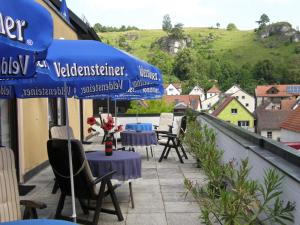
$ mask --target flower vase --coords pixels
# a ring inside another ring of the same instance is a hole
[[[109,134],[108,134],[105,141],[105,155],[107,156],[111,156],[113,153],[113,136]]]

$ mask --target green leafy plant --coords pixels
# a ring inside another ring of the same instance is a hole
[[[221,163],[223,152],[218,149],[215,143],[216,135],[213,130],[204,125],[200,124],[195,120],[189,120],[185,142],[188,146],[191,152],[197,159],[199,164],[206,174],[208,182],[205,186],[194,183],[187,179],[184,182],[188,191],[190,191],[200,204],[201,208],[202,219],[205,224],[215,224],[215,223],[232,225],[239,224],[246,224],[250,225],[259,224],[286,224],[287,221],[293,222],[293,212],[295,208],[295,204],[290,202],[285,202],[280,199],[282,192],[280,188],[284,178],[273,169],[266,170],[263,183],[248,178],[251,169],[247,159],[242,160],[239,164],[235,158],[225,164]]]
[[[130,107],[127,111],[128,114],[156,114],[164,112],[173,112],[174,108],[174,104],[172,103],[168,103],[164,100],[163,99],[161,100],[151,100],[143,101],[141,104],[141,101],[131,101],[130,106]]]

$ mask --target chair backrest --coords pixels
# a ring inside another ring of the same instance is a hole
[[[180,125],[178,126],[177,135],[178,138],[183,138],[185,134],[187,125],[187,118],[188,117],[184,116],[180,119]]]
[[[73,164],[74,184],[75,193],[76,197],[89,198],[96,195],[96,186],[92,183],[94,179],[93,178],[87,159],[86,159],[82,144],[79,140],[73,139],[71,142],[72,160]],[[50,165],[51,165],[57,181],[62,192],[67,195],[71,195],[70,178],[69,166],[68,147],[68,141],[61,139],[52,139],[47,141],[47,146],[49,161]]]
[[[19,196],[18,185],[16,175],[16,170],[15,165],[14,154],[12,150],[4,147],[0,147],[0,222],[5,222],[17,220],[21,220],[20,201]]]
[[[51,126],[50,133],[50,137],[53,139],[68,139],[67,130],[67,126],[53,126],[52,128]],[[72,128],[70,127],[69,126],[70,138],[73,139],[74,139],[74,133]]]
[[[163,131],[169,131],[170,127],[171,126],[173,125],[173,121],[174,117],[173,113],[161,113],[160,116],[159,125],[158,130]]]

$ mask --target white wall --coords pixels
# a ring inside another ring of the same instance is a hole
[[[296,132],[284,129],[281,129],[281,142],[300,142],[300,133],[298,132]]]
[[[232,96],[236,97],[239,102],[243,105],[252,113],[255,111],[255,101],[254,97],[253,97],[247,93],[241,90],[239,91],[235,92],[237,93],[232,94]],[[248,107],[247,105],[248,103]]]
[[[264,174],[263,171],[270,168],[275,168],[277,172],[284,175],[284,182],[282,182],[282,188],[283,194],[282,192],[281,198],[285,201],[290,201],[296,203],[296,208],[294,212],[295,220],[294,224],[300,224],[300,183],[293,179],[289,176],[287,174],[283,174],[279,169],[275,167],[269,162],[264,159],[255,153],[251,150],[245,147],[219,130],[207,123],[208,126],[213,128],[216,132],[217,136],[216,140],[218,147],[224,151],[223,160],[225,163],[235,158],[238,162],[243,159],[248,158],[249,160],[249,165],[251,169],[250,174],[250,178],[263,182],[263,178]],[[202,122],[206,123],[203,119]],[[290,222],[286,224],[291,224]]]
[[[217,95],[219,95],[219,93],[207,93],[207,99]]]
[[[240,90],[240,88],[238,86],[234,85],[232,87],[225,92],[225,94],[232,94]]]
[[[196,95],[200,96],[200,100],[203,101],[205,100],[205,94],[202,88],[200,88],[196,86],[197,87],[192,88],[194,89],[188,94],[191,95]]]
[[[272,132],[272,139],[276,141],[281,140],[281,131],[279,130],[262,130],[260,134],[262,136],[267,138],[267,132],[270,131]]]
[[[202,105],[202,110],[207,110],[211,108],[211,106],[212,106],[218,102],[220,98],[219,99],[219,95],[215,95],[215,96],[208,98],[201,103]]]
[[[165,90],[166,95],[180,95],[181,93],[181,89],[179,89],[175,88],[171,83]]]

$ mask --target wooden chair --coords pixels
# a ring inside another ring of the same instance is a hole
[[[163,158],[167,158],[172,148],[175,149],[176,152],[181,163],[184,163],[182,157],[182,156],[186,159],[188,159],[187,155],[184,148],[182,144],[182,141],[184,137],[186,129],[186,124],[187,124],[186,120],[186,116],[184,116],[181,118],[180,125],[178,128],[177,134],[168,133],[160,136],[164,138],[165,139],[162,139],[158,140],[159,145],[165,146],[159,160],[159,162],[161,162]],[[179,149],[182,151],[183,155],[181,155]]]
[[[79,140],[71,140],[71,145],[73,161],[74,183],[75,195],[79,200],[81,207],[86,210],[87,214],[89,209],[95,211],[93,221],[84,220],[79,218],[77,221],[80,223],[89,224],[98,224],[100,213],[103,212],[117,215],[119,221],[123,221],[123,216],[116,196],[114,191],[117,186],[113,186],[111,182],[111,178],[115,171],[113,171],[101,177],[94,179],[93,177],[81,143]],[[47,143],[49,161],[52,168],[61,191],[61,193],[56,212],[55,217],[69,220],[72,219],[61,214],[66,196],[71,196],[69,168],[68,153],[68,140],[51,139]],[[109,195],[111,197],[115,210],[107,209],[102,208],[103,198]],[[100,184],[100,188],[97,188],[96,184]],[[92,205],[92,201],[96,201],[96,204]]]
[[[13,221],[21,219],[21,212],[20,207],[21,205],[25,206],[24,214],[23,215],[23,219],[34,219],[38,218],[36,209],[43,209],[47,206],[43,203],[34,201],[26,200],[20,200],[16,175],[15,163],[13,151],[10,148],[0,147],[0,223],[3,222]]]
[[[158,137],[162,134],[172,133],[173,123],[174,117],[173,113],[161,113],[160,116],[159,125],[154,125],[154,129],[157,135],[158,140],[160,138]]]

